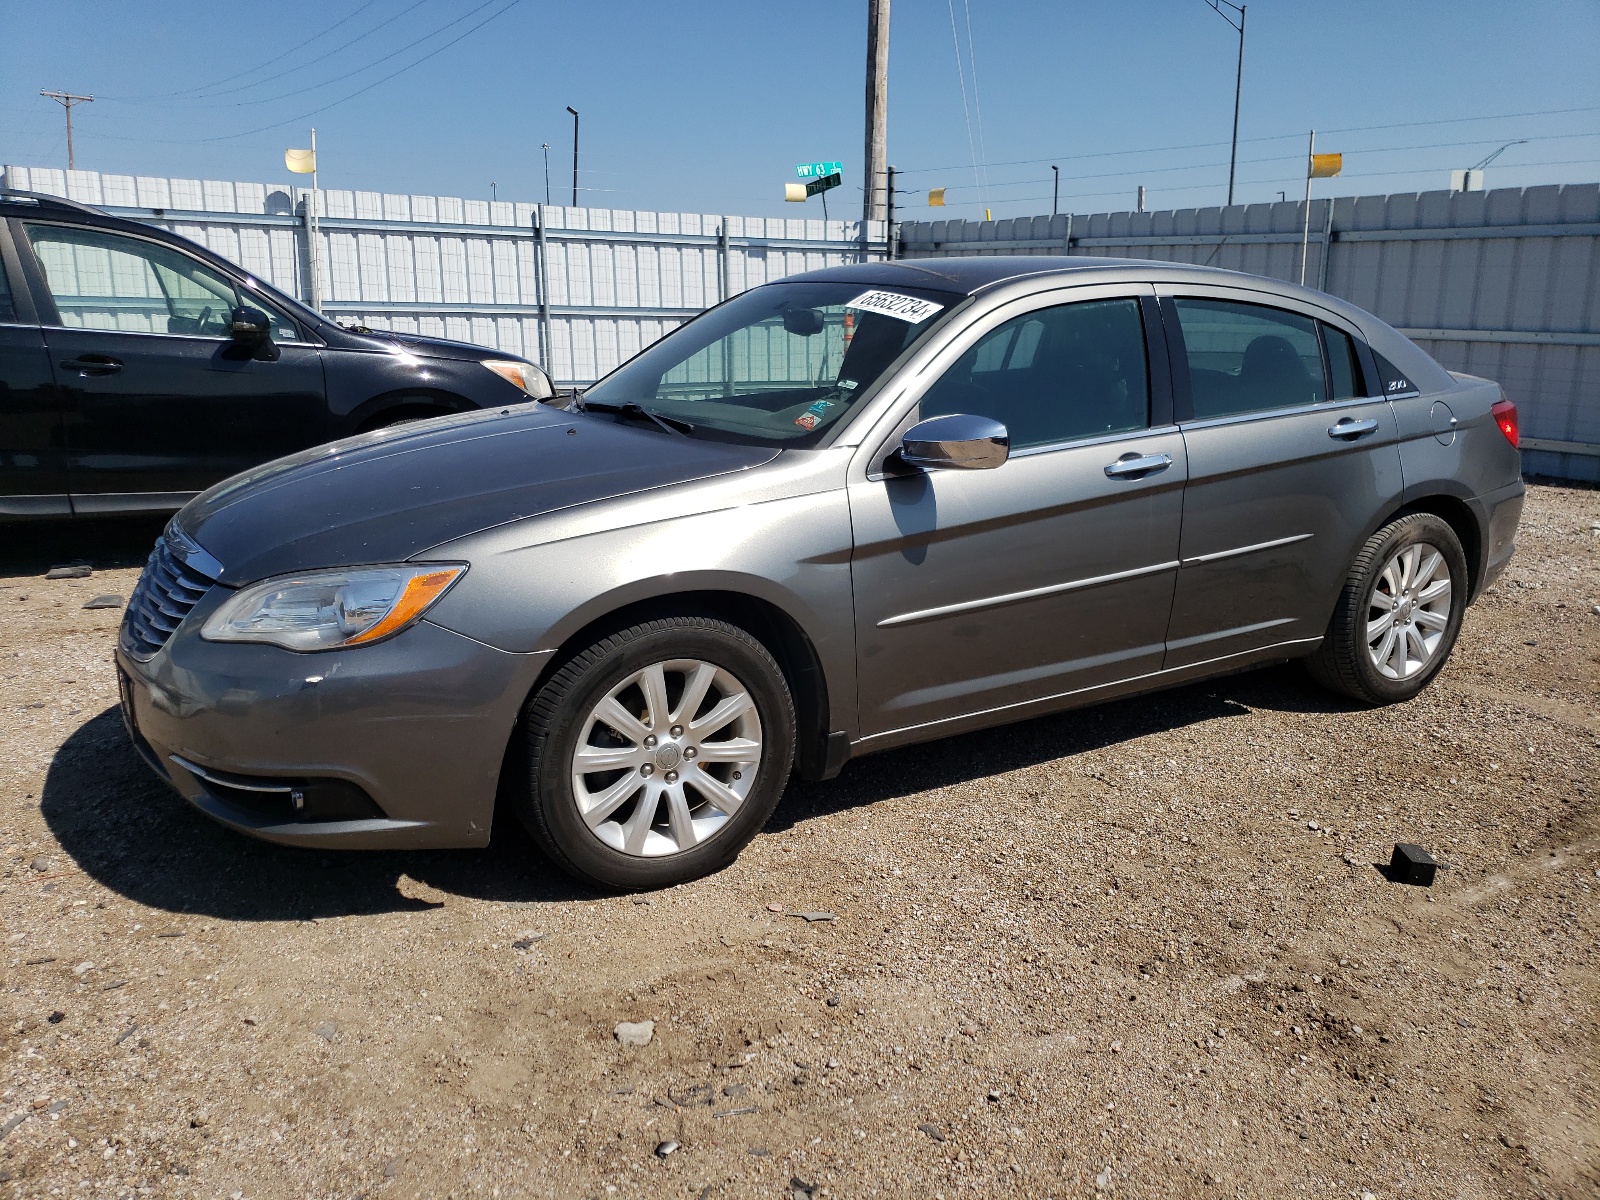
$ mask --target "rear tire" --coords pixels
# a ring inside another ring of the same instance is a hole
[[[767,821],[789,778],[796,738],[793,703],[781,670],[766,649],[745,630],[710,617],[662,618],[614,633],[573,656],[535,693],[524,713],[531,785],[518,811],[531,836],[558,865],[579,880],[613,890],[645,890],[666,887],[710,874],[729,864]]]
[[[1369,538],[1350,569],[1321,646],[1306,663],[1311,674],[1323,686],[1369,705],[1385,705],[1412,699],[1439,673],[1455,644],[1467,604],[1469,579],[1465,556],[1455,532],[1444,520],[1429,513],[1414,513],[1391,522]]]

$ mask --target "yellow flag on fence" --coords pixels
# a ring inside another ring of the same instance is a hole
[[[316,171],[315,152],[310,149],[286,149],[285,154],[285,164],[288,170],[293,173],[310,174]]]
[[[1325,154],[1312,154],[1310,164],[1310,178],[1326,178],[1338,176],[1342,169],[1342,153],[1327,153]]]
[[[930,207],[940,207],[945,206],[945,187],[929,189],[927,202]]]

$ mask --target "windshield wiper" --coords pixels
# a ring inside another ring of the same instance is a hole
[[[579,399],[575,402],[581,411],[588,411],[619,414],[628,418],[649,420],[668,432],[685,436],[691,435],[696,427],[692,423],[682,419],[658,413],[635,402],[617,404]]]

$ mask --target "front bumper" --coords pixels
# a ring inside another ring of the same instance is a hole
[[[388,641],[350,650],[303,654],[263,645],[205,642],[197,631],[222,597],[213,593],[198,605],[164,648],[144,664],[118,649],[125,718],[135,745],[150,766],[196,808],[233,829],[277,843],[359,849],[473,847],[487,845],[502,762],[521,707],[550,653],[507,653],[423,621]],[[358,798],[333,819],[298,819],[287,802],[290,793],[305,790]]]

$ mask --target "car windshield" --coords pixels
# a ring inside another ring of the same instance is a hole
[[[688,422],[694,435],[798,448],[815,445],[839,422],[904,351],[926,335],[963,297],[957,294],[906,287],[874,287],[858,283],[824,281],[768,284],[745,293],[695,319],[638,355],[582,394],[582,403],[598,412],[624,412],[636,418],[652,413],[681,429]]]

